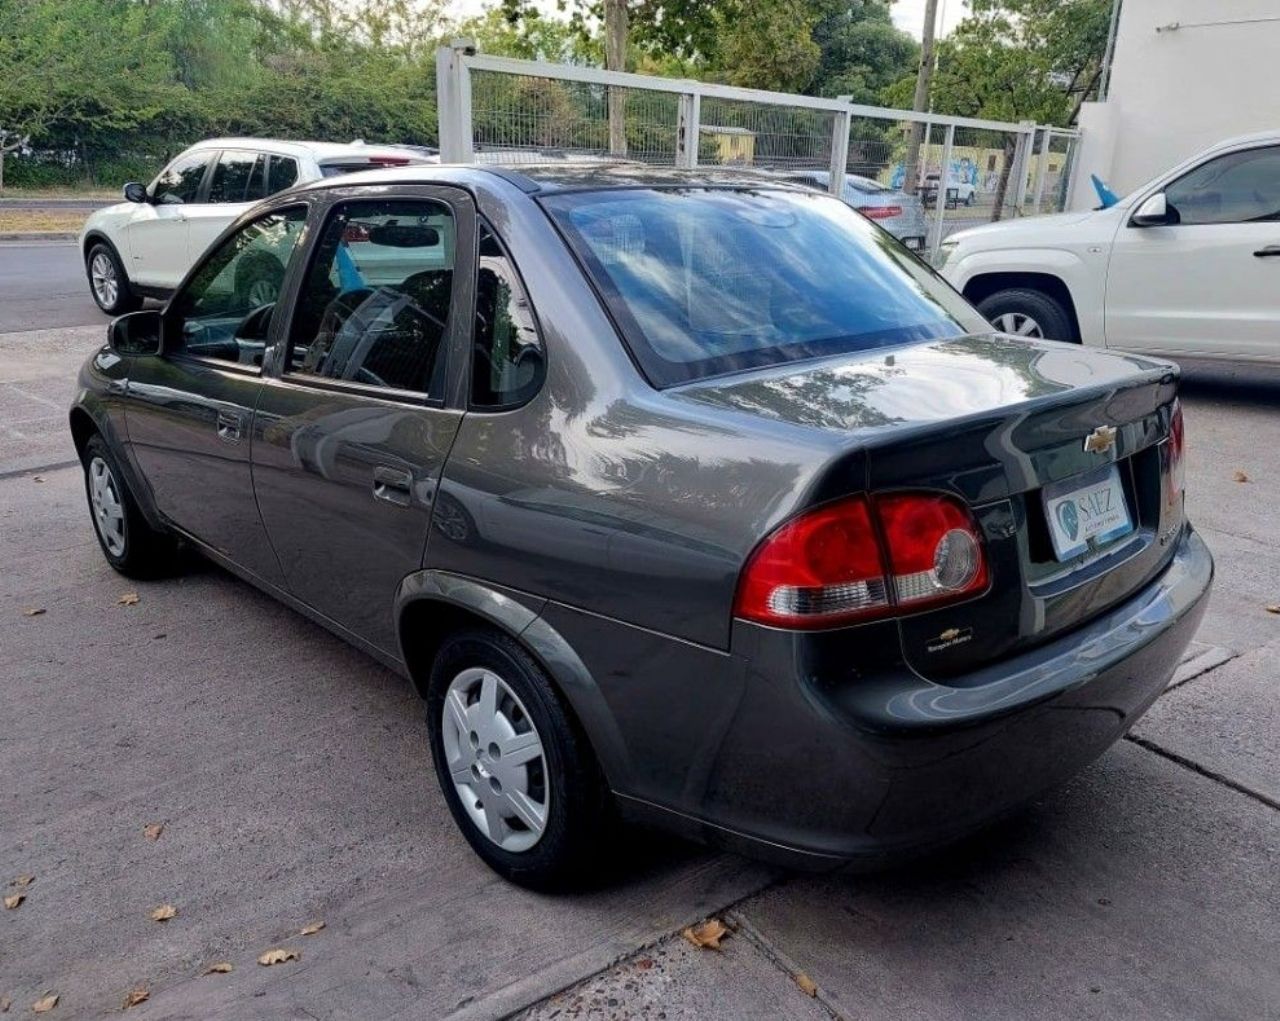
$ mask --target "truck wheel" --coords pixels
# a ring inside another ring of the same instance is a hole
[[[1042,291],[1026,288],[1011,288],[996,292],[979,302],[977,308],[998,331],[1013,335],[1078,343],[1069,313],[1058,300]]]

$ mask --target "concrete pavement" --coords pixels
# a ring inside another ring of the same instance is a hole
[[[112,573],[97,552],[64,420],[78,362],[102,340],[102,326],[0,336],[0,881],[35,874],[19,909],[0,912],[0,992],[20,1015],[48,988],[63,997],[52,1018],[113,1014],[130,988],[145,983],[152,997],[130,1016],[165,1018],[381,1018],[498,1017],[528,1009],[530,1018],[771,1018],[1280,1017],[1280,825],[1275,738],[1280,620],[1264,607],[1280,601],[1280,553],[1269,537],[1280,488],[1279,386],[1243,387],[1209,376],[1187,389],[1191,512],[1219,559],[1218,583],[1195,650],[1200,665],[1158,702],[1133,735],[1086,772],[1000,827],[902,872],[860,877],[797,877],[662,839],[635,842],[612,885],[579,897],[545,898],[510,888],[483,869],[454,829],[430,773],[421,708],[404,683],[308,622],[218,570],[195,563],[173,579],[138,585]],[[682,925],[713,913],[737,928],[720,951],[696,951],[674,935]],[[302,960],[263,969],[253,959],[276,945],[298,950]],[[147,912],[165,901],[179,909],[172,922],[151,922]],[[235,965],[229,975],[201,974],[218,960]],[[811,999],[794,980],[799,972],[817,984]],[[320,918],[327,928],[305,937],[298,930]],[[156,842],[142,832],[150,822],[165,823]]]

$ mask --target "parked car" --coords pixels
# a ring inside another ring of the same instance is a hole
[[[119,317],[82,371],[69,425],[84,467],[89,508],[106,561],[130,577],[171,571],[180,540],[406,675],[425,699],[434,769],[453,817],[476,852],[504,877],[533,886],[560,886],[617,857],[616,818],[653,822],[710,842],[807,867],[890,861],[969,832],[1079,769],[1119,739],[1164,688],[1202,614],[1213,563],[1183,513],[1183,427],[1170,363],[997,335],[962,298],[840,200],[753,175],[562,164],[545,168],[408,167],[319,182],[275,196],[243,215],[197,263],[165,307]],[[247,298],[264,259],[287,251],[285,282],[274,305]],[[370,280],[358,246],[427,257]]]
[[[124,185],[124,202],[95,211],[87,220],[80,235],[80,246],[93,299],[105,312],[116,314],[138,308],[145,297],[166,297],[208,246],[230,224],[256,202],[289,187],[356,170],[436,161],[407,147],[289,141],[253,138],[221,138],[201,141],[176,157],[148,186],[134,182]],[[269,301],[281,281],[259,277],[259,296]]]
[[[1209,148],[1129,194],[1110,208],[1014,220],[961,231],[944,240],[940,255],[942,273],[1004,332],[1152,354],[1280,362],[1280,134],[1274,131],[1232,139]]]
[[[946,188],[945,205],[952,207],[958,205],[971,206],[975,205],[977,189],[973,182],[951,175],[948,179]],[[940,173],[931,173],[926,175],[921,186],[925,206],[936,207],[941,177]]]
[[[847,203],[897,237],[914,250],[923,250],[927,241],[928,227],[920,197],[891,189],[873,179],[846,173],[842,197]],[[791,172],[781,175],[785,180],[821,191],[828,191],[830,186],[830,171],[810,170]]]

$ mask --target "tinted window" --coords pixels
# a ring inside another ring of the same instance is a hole
[[[614,315],[636,359],[656,386],[666,386],[697,377],[764,365],[985,330],[982,320],[958,295],[843,202],[823,195],[774,191],[692,189],[626,190],[551,195],[542,201],[565,232]]]
[[[1233,153],[1216,158],[1190,172],[1166,189],[1166,200],[1178,213],[1182,224],[1241,223],[1280,220],[1280,147],[1268,147]]]
[[[298,166],[296,161],[292,158],[277,156],[272,156],[270,160],[268,194],[272,194],[294,185],[298,178]]]
[[[169,165],[153,183],[150,190],[153,202],[163,204],[176,204],[195,202],[198,190],[211,156],[210,152],[203,152],[180,157]]]
[[[438,396],[442,394],[444,357],[442,350],[451,301],[455,243],[454,222],[447,205],[428,201],[351,202],[335,210],[326,224],[295,315],[289,365],[292,372]]]
[[[223,151],[214,169],[208,199],[212,203],[241,203],[260,199],[265,196],[264,179],[266,158],[262,155],[243,151]]]
[[[169,343],[169,350],[177,348],[193,354],[246,364],[260,364],[264,345],[288,262],[300,235],[306,212],[304,207],[269,214],[246,225],[219,245],[199,268],[186,288],[176,297],[171,313],[179,325],[177,340]]]
[[[483,225],[480,232],[472,379],[472,403],[478,406],[501,407],[521,403],[537,391],[543,374],[544,360],[542,346],[531,307],[511,261],[494,235]]]

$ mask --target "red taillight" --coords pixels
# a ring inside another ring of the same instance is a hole
[[[740,580],[734,611],[737,616],[769,625],[793,628],[820,628],[904,612],[963,599],[985,588],[989,577],[977,528],[967,508],[952,497],[936,494],[890,494],[875,498],[874,502],[861,495],[825,505],[787,522],[763,541],[749,559]]]
[[[874,220],[890,219],[902,215],[902,207],[898,206],[884,206],[882,207],[864,207],[859,210],[867,217]]]
[[[343,240],[348,243],[361,242],[367,242],[369,239],[369,229],[364,223],[353,222],[346,225],[343,232]]]
[[[1175,398],[1172,408],[1168,441],[1167,482],[1167,500],[1171,506],[1180,500],[1185,490],[1185,438],[1183,414],[1180,400]]]
[[[386,167],[397,167],[409,165],[411,161],[409,157],[377,156],[373,156],[368,159],[370,166],[379,168]]]

